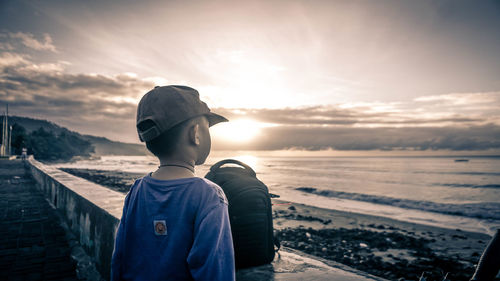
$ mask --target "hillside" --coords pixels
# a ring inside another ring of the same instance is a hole
[[[94,153],[92,154],[96,156],[107,155],[146,155],[146,149],[143,145],[119,142],[113,141],[103,137],[88,135],[83,135],[77,132],[71,131],[66,128],[49,121],[45,120],[29,118],[30,117],[9,116],[8,121],[10,125],[17,124],[25,128],[27,133],[30,133],[39,129],[42,128],[47,131],[52,132],[55,134],[59,134],[63,132],[71,135],[75,135],[90,142],[94,148]],[[0,116],[0,121],[3,121],[3,116]]]
[[[91,142],[95,149],[95,155],[131,155],[129,156],[138,155],[146,155],[147,151],[144,145],[135,144],[112,141],[106,138],[88,135],[83,135],[82,137],[87,140]]]

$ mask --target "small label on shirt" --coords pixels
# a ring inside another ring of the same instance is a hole
[[[165,220],[154,220],[154,231],[156,235],[167,235],[167,228]]]

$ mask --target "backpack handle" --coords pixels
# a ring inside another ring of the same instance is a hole
[[[254,170],[249,166],[242,162],[234,159],[224,159],[226,160],[222,160],[213,165],[210,169],[211,172],[214,172],[222,166],[226,164],[236,164],[243,167],[246,170],[253,176],[256,176],[256,174]]]

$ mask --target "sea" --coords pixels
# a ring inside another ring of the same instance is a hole
[[[336,210],[373,215],[409,222],[482,233],[493,235],[500,226],[500,157],[350,157],[266,156],[248,153],[218,153],[208,158],[205,164],[197,167],[196,175],[203,177],[214,163],[224,159],[235,159],[244,162],[255,170],[258,178],[268,186],[271,193],[279,196],[280,200]],[[104,156],[94,159],[84,159],[72,162],[53,164],[58,167],[112,170],[146,174],[157,169],[158,160],[151,156]]]

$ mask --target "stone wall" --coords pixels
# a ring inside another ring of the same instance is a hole
[[[103,278],[109,279],[110,274],[111,258],[113,250],[116,230],[119,224],[125,195],[64,172],[56,168],[42,164],[31,157],[25,163],[37,183],[37,187],[44,193],[46,197],[64,216],[70,228],[79,238],[80,243],[85,249],[87,253],[94,261]]]

